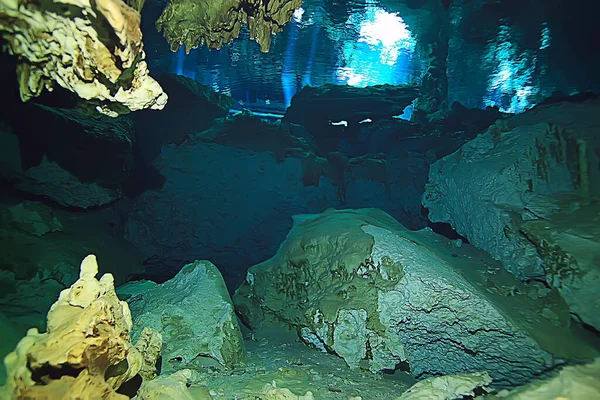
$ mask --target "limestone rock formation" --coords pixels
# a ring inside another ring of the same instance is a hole
[[[482,392],[488,392],[492,390],[487,386],[491,383],[492,379],[486,372],[475,372],[475,373],[455,375],[448,375],[437,377],[428,378],[415,384],[400,396],[398,400],[436,400],[459,399],[476,395],[475,391]]]
[[[272,35],[282,30],[283,26],[291,20],[295,9],[301,6],[302,0],[276,0],[265,2],[261,0],[203,0],[199,1],[189,0],[170,0],[167,6],[155,24],[159,31],[164,30],[163,34],[169,43],[172,51],[176,51],[183,45],[188,53],[192,49],[204,43],[209,48],[219,49],[224,45],[238,37],[242,24],[248,25],[251,40],[255,40],[260,46],[263,52],[269,52]]]
[[[185,369],[176,372],[170,375],[161,376],[154,380],[145,382],[140,388],[137,397],[140,400],[168,400],[172,399],[183,400],[211,400],[212,398],[207,390],[200,391],[197,387],[192,394],[188,388],[188,383],[192,382],[192,370]]]
[[[135,134],[132,121],[125,117],[113,118],[101,115],[90,116],[73,109],[65,109],[33,104],[12,106],[9,117],[11,128],[2,130],[0,134],[7,144],[1,151],[3,156],[12,153],[18,155],[16,162],[3,164],[0,168],[0,174],[19,190],[29,193],[45,197],[64,206],[84,208],[105,205],[121,197],[123,187],[130,174],[134,159]]]
[[[51,208],[40,203],[29,201],[14,205],[8,208],[10,215],[10,224],[16,228],[39,237],[51,232],[62,231],[63,227],[59,220],[53,213]]]
[[[410,231],[379,210],[328,211],[323,214],[296,216],[294,226],[274,258],[249,269],[246,282],[235,292],[234,303],[250,327],[257,329],[270,323],[282,323],[297,332],[305,342],[321,350],[336,353],[352,368],[364,367],[373,371],[392,370],[405,360],[416,378],[424,378],[440,375],[487,371],[497,385],[520,384],[546,372],[565,359],[587,359],[595,354],[590,345],[577,343],[569,330],[569,311],[555,291],[547,294],[543,299],[527,296],[529,290],[484,253],[466,245],[456,249],[446,239],[427,230]],[[547,337],[564,338],[549,341]]]
[[[140,26],[140,14],[120,0],[101,0],[93,2],[82,0],[66,1],[56,0],[48,4],[39,1],[25,2],[3,0],[0,4],[0,35],[8,52],[18,57],[17,73],[22,101],[26,101],[41,94],[44,89],[52,90],[56,84],[75,93],[83,99],[96,101],[99,112],[112,116],[122,113],[146,108],[163,109],[168,97],[157,82],[149,76],[143,48]]]
[[[52,306],[48,314],[47,332],[41,334],[33,327],[17,346],[16,350],[5,358],[8,377],[6,385],[0,389],[3,398],[62,398],[72,396],[88,396],[109,399],[125,399],[129,397],[116,393],[120,386],[138,374],[142,365],[142,356],[130,342],[129,333],[132,326],[131,315],[127,304],[119,300],[115,293],[112,274],[106,274],[98,281],[95,277],[99,270],[95,256],[91,255],[83,260],[79,279],[68,289],[62,291],[57,302]]]
[[[474,245],[488,252],[518,278],[544,280],[559,290],[571,308],[571,312],[586,323],[600,329],[597,309],[600,305],[595,289],[600,277],[599,251],[600,235],[589,222],[598,220],[598,204],[593,199],[600,194],[600,171],[598,158],[600,142],[596,133],[600,127],[600,119],[597,110],[600,100],[592,99],[582,102],[561,103],[539,106],[528,112],[498,123],[457,151],[432,165],[422,203],[428,208],[430,221],[448,223]],[[579,228],[576,221],[585,225]]]
[[[266,400],[314,400],[313,394],[309,391],[302,395],[296,395],[290,390],[286,388],[278,387],[275,381],[271,383],[266,385],[265,386],[260,394],[260,398]]]
[[[595,359],[592,363],[579,365],[569,366],[562,368],[558,374],[550,378],[538,380],[510,391],[506,390],[500,392],[498,395],[488,397],[492,399],[525,400],[568,399],[600,399],[600,359]]]
[[[48,198],[63,206],[69,206],[81,208],[86,208],[105,205],[110,203],[122,197],[122,192],[117,189],[104,187],[95,182],[85,182],[69,171],[63,168],[60,164],[43,157],[39,164],[21,172],[17,171],[11,178],[16,188],[24,192]]]
[[[150,327],[161,333],[164,341],[162,371],[186,368],[199,358],[212,358],[225,367],[232,367],[245,361],[245,349],[231,300],[222,277],[216,267],[208,261],[197,261],[183,267],[179,273],[172,279],[128,300],[134,317],[133,339],[140,337],[143,327]]]
[[[429,162],[421,155],[404,151],[390,156],[381,153],[348,159],[338,152],[320,156],[312,138],[301,126],[294,124],[269,124],[254,116],[243,113],[217,122],[210,129],[190,135],[183,143],[166,145],[152,165],[164,178],[165,182],[159,190],[146,191],[136,198],[126,228],[126,238],[137,246],[148,261],[147,279],[159,280],[163,274],[172,277],[182,264],[195,257],[209,258],[220,267],[227,282],[237,286],[244,278],[246,268],[264,260],[274,254],[291,226],[291,218],[294,214],[320,212],[329,207],[341,208],[374,206],[383,209],[412,229],[426,225],[421,213],[420,198],[426,181]]]
[[[156,79],[169,95],[169,101],[163,110],[146,110],[131,114],[131,118],[135,121],[136,131],[140,133],[136,139],[137,148],[144,164],[150,164],[159,153],[162,145],[169,143],[181,143],[188,135],[206,130],[211,126],[215,119],[227,116],[230,109],[233,105],[233,99],[227,95],[216,93],[207,86],[184,76],[172,74],[160,74]]]
[[[139,374],[145,382],[151,381],[157,377],[159,373],[159,364],[163,341],[162,340],[162,335],[154,329],[148,327],[144,327],[135,345],[136,348],[143,357],[142,365]]]
[[[597,329],[600,328],[600,299],[597,292],[600,287],[600,204],[596,203],[573,210],[568,203],[569,197],[558,204],[565,211],[558,211],[549,216],[539,219],[524,221],[520,224],[520,232],[535,248],[545,267],[547,280],[550,286],[558,288],[562,296],[570,308],[572,314],[585,323]]]
[[[303,125],[311,134],[316,135],[331,128],[331,124],[346,121],[349,129],[356,129],[360,121],[368,119],[375,121],[382,119],[388,119],[394,116],[401,115],[406,107],[418,96],[419,90],[417,86],[407,85],[382,85],[360,88],[349,86],[328,84],[318,87],[306,86],[293,97],[290,106],[287,110],[284,119],[289,122]]]

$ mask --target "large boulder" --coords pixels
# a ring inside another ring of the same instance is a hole
[[[329,211],[319,215],[296,216],[294,226],[274,257],[249,269],[246,282],[236,291],[234,302],[247,323],[256,330],[271,323],[281,323],[296,331],[303,340],[321,350],[338,354],[351,368],[364,367],[374,371],[393,370],[406,361],[413,375],[420,379],[439,375],[487,371],[498,386],[520,384],[546,372],[567,359],[585,359],[596,354],[588,344],[578,342],[570,330],[568,310],[556,292],[523,285],[484,253],[466,245],[461,247],[428,230],[410,231],[378,209]]]
[[[476,246],[488,252],[518,278],[524,280],[543,280],[560,291],[576,316],[588,324],[600,329],[597,310],[600,305],[594,289],[600,278],[599,251],[600,236],[596,229],[577,225],[574,221],[598,220],[598,204],[593,200],[600,192],[600,161],[600,141],[596,133],[600,129],[599,100],[592,99],[581,102],[569,102],[538,106],[531,111],[498,123],[454,153],[431,165],[429,179],[423,199],[424,206],[428,208],[430,221],[447,223]]]
[[[481,393],[485,394],[492,391],[488,386],[493,379],[485,372],[474,372],[476,373],[453,375],[448,375],[428,378],[417,383],[411,387],[398,398],[398,400],[419,400],[423,399],[432,400],[441,400],[466,398],[472,398]]]
[[[128,299],[134,318],[132,336],[134,340],[140,336],[144,327],[149,327],[162,334],[164,345],[162,351],[162,371],[187,368],[200,358],[211,358],[223,366],[231,368],[245,361],[245,348],[232,303],[222,277],[217,268],[208,261],[197,261],[184,267],[174,278]]]

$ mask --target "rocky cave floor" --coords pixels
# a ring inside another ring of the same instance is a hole
[[[250,399],[260,397],[267,385],[288,389],[298,396],[310,391],[315,399],[365,399],[382,400],[395,398],[416,382],[409,372],[399,370],[392,373],[374,374],[367,370],[349,369],[344,360],[334,355],[315,350],[300,341],[295,333],[287,332],[282,326],[261,330],[261,335],[252,335],[253,339],[246,339],[247,364],[230,370],[224,370],[216,365],[214,361],[208,360],[214,366],[199,366],[193,379],[195,384],[207,387],[214,399]],[[189,389],[194,393],[194,385]]]
[[[59,302],[67,316],[80,311],[96,325],[91,302],[56,299],[62,291],[76,297],[88,290],[118,311],[106,317],[122,343],[108,350],[117,366],[124,358],[117,350],[140,345],[138,353],[148,355],[144,340],[158,337],[143,333],[146,326],[162,337],[162,373],[158,378],[150,366],[140,372],[149,384],[188,369],[183,388],[199,399],[395,399],[423,378],[478,372],[465,387],[451,385],[459,399],[478,387],[512,388],[571,366],[589,363],[600,354],[600,268],[600,183],[599,98],[592,95],[553,98],[520,115],[505,115],[497,109],[469,110],[455,103],[442,117],[422,124],[392,118],[414,100],[415,88],[403,86],[361,91],[339,87],[303,91],[281,121],[273,124],[247,112],[230,116],[232,100],[182,76],[164,75],[160,84],[171,88],[169,105],[159,113],[148,111],[112,119],[92,117],[79,110],[14,102],[0,127],[2,162],[0,170],[0,354],[27,355],[27,369],[8,367],[9,384],[31,383],[18,390],[43,390],[49,386],[17,376],[32,367],[36,349],[10,353],[31,326],[44,331],[53,317],[49,307]],[[77,267],[88,254],[97,256],[99,273],[112,273],[110,278],[77,275]],[[360,101],[371,90],[394,99],[392,109]],[[79,328],[72,330],[67,319],[64,333],[88,345]],[[350,121],[347,128],[329,125],[330,117]],[[128,303],[132,315],[119,311],[117,296]],[[351,118],[356,114],[374,119],[367,125]],[[65,365],[61,358],[42,361],[42,365]],[[44,341],[57,332],[28,337]],[[238,332],[238,316],[248,327]],[[91,364],[88,371],[108,371]],[[118,383],[101,381],[116,390]],[[160,397],[138,394],[144,400]]]

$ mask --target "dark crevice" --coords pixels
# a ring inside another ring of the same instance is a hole
[[[435,222],[430,221],[428,217],[429,213],[428,209],[422,206],[421,207],[421,215],[427,222],[427,226],[432,229],[435,233],[439,234],[451,240],[461,239],[463,243],[467,244],[470,243],[467,238],[459,234],[449,223]]]
[[[143,382],[142,377],[138,374],[128,381],[124,383],[118,388],[116,392],[120,394],[125,395],[131,398],[136,397],[137,393]]]
[[[578,314],[572,312],[571,315],[572,319],[586,331],[598,337],[600,337],[600,330],[597,329],[593,326],[585,323]]]
[[[381,372],[385,375],[393,375],[397,373],[398,372],[402,372],[411,373],[410,366],[410,364],[406,361],[402,361],[397,364],[396,365],[394,369],[385,369]]]
[[[70,376],[76,378],[80,375],[79,374],[86,368],[75,368],[69,364],[63,364],[59,366],[53,366],[46,364],[38,368],[32,369],[30,364],[28,361],[28,367],[31,371],[31,379],[37,383],[46,385],[52,381],[61,379],[61,377],[66,376]]]

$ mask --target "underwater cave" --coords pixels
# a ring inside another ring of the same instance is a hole
[[[510,399],[600,399],[600,43],[595,32],[600,3],[586,0],[531,2],[500,0],[63,0],[17,2],[0,0],[0,83],[5,100],[0,111],[0,332],[0,399],[267,399],[271,400]]]

